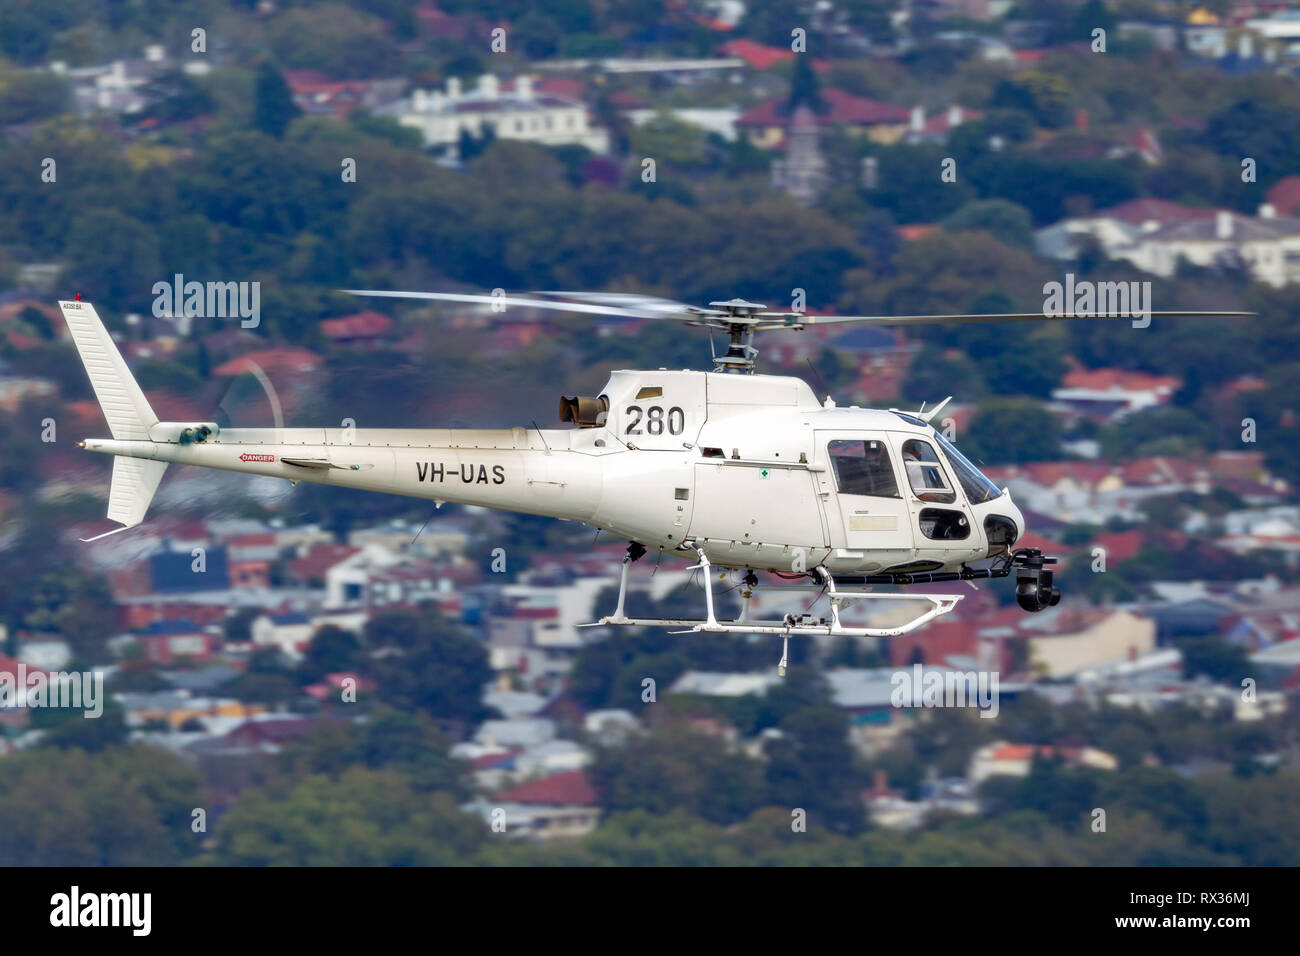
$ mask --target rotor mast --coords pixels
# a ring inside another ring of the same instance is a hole
[[[687,323],[720,329],[728,334],[729,340],[727,351],[722,356],[714,355],[714,371],[742,374],[753,374],[759,352],[753,345],[754,334],[758,331],[773,328],[803,328],[787,314],[778,322],[772,323],[773,314],[764,305],[735,298],[730,300],[710,302],[710,309],[691,309],[701,319]]]

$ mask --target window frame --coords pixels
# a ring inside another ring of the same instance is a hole
[[[884,435],[875,438],[861,437],[841,437],[828,439],[825,446],[827,458],[830,464],[838,494],[897,500],[901,501],[903,497],[893,450]],[[870,493],[846,489],[839,467],[839,460],[859,458],[866,460],[865,452],[868,442],[879,445],[883,451],[894,490],[892,494]],[[838,443],[861,444],[864,454],[860,456],[833,454],[831,448]]]
[[[901,441],[899,450],[908,487],[915,500],[929,504],[961,505],[957,493],[958,486],[949,471],[935,444],[926,437],[911,435]],[[918,464],[935,467],[945,484],[943,489],[931,488],[927,486],[918,489],[912,478],[913,472],[906,457],[908,445],[914,442],[922,443],[929,448],[932,459],[916,459]]]

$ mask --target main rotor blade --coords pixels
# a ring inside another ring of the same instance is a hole
[[[722,315],[726,313],[710,309],[700,309],[678,301],[656,296],[637,293],[565,291],[542,291],[533,294],[571,299],[576,301],[644,310],[657,316],[677,317],[692,317],[701,314],[711,314]]]
[[[803,315],[795,313],[769,313],[793,319],[800,325],[819,325],[855,323],[873,325],[896,325],[1028,321],[1052,321],[1082,319],[1124,319],[1154,317],[1208,317],[1215,318],[1256,316],[1255,312],[1231,311],[1178,310],[1174,311],[1153,311],[1140,314],[1129,314],[1107,313],[1051,315],[1042,313],[970,314],[896,316],[867,316]]]
[[[362,296],[431,300],[506,306],[516,306],[560,311],[606,315],[627,318],[646,318],[642,312],[610,305],[570,303],[519,296],[501,296],[473,294],[395,291],[379,290],[341,290],[354,295]]]

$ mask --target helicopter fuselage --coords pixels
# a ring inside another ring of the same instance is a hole
[[[149,440],[89,439],[85,448],[114,455],[191,465],[554,517],[586,523],[650,549],[673,553],[692,545],[721,567],[799,573],[820,566],[835,574],[952,570],[1006,550],[1025,532],[1021,511],[927,423],[908,413],[821,405],[805,381],[791,377],[692,371],[615,370],[600,397],[582,400],[585,410],[570,428],[448,429],[329,428],[218,429],[197,441],[154,440],[168,431],[167,422],[154,427]]]

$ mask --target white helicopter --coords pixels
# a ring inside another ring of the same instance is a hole
[[[663,299],[623,293],[541,293],[514,295],[347,290],[357,295],[408,298],[676,321],[726,332],[730,345],[711,371],[617,370],[596,397],[562,397],[558,410],[564,429],[219,428],[215,422],[159,422],[91,303],[78,299],[59,303],[110,428],[111,439],[85,439],[80,447],[115,456],[107,516],[125,530],[141,522],[169,462],[485,507],[578,521],[628,540],[615,611],[591,625],[671,626],[699,632],[779,635],[784,639],[779,674],[786,673],[790,635],[899,636],[953,610],[962,596],[942,593],[872,592],[867,587],[1016,577],[1018,604],[1027,611],[1040,611],[1059,602],[1049,557],[1034,548],[1013,548],[1025,531],[1024,518],[1006,489],[999,489],[930,424],[948,400],[925,413],[837,407],[796,377],[755,374],[755,333],[845,323],[884,325],[1045,320],[1044,314],[889,316],[812,316],[734,299],[699,308]],[[694,559],[704,578],[705,617],[677,620],[629,618],[624,611],[630,565],[651,550]],[[787,612],[780,621],[748,619],[759,570],[806,583],[772,587],[777,593],[814,591],[829,597],[829,617]],[[841,622],[841,611],[856,602],[919,602],[916,614],[897,627],[852,626]],[[736,620],[719,620],[714,612],[714,567],[741,573],[742,610]],[[1239,312],[1153,312],[1154,316],[1240,316]]]

